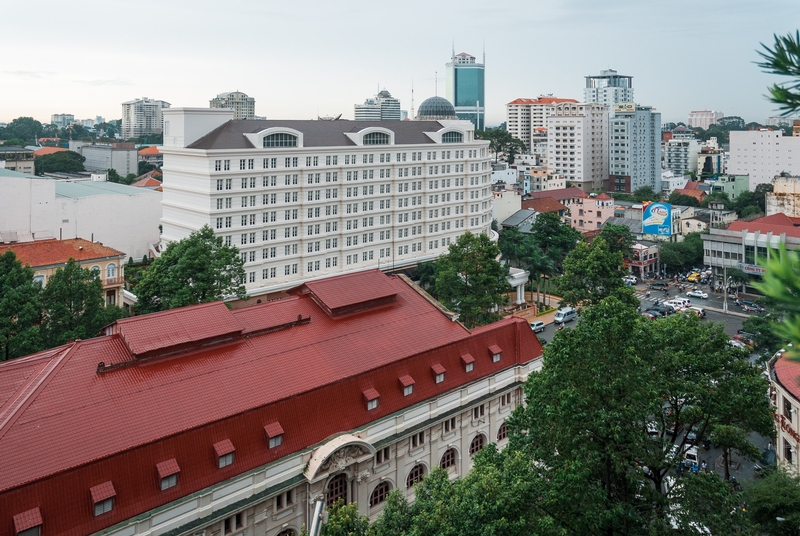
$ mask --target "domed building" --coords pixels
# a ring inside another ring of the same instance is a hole
[[[420,104],[417,115],[415,119],[420,120],[458,120],[454,107],[446,98],[435,96],[427,99]]]

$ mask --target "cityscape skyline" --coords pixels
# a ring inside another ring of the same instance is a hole
[[[505,121],[505,104],[517,98],[545,95],[582,100],[584,78],[609,68],[633,79],[637,103],[656,108],[665,122],[685,122],[690,111],[708,109],[758,122],[778,114],[776,106],[766,100],[767,87],[781,78],[764,73],[755,64],[762,43],[772,46],[774,34],[783,35],[796,30],[791,21],[800,16],[800,5],[789,0],[773,0],[769,8],[740,0],[718,6],[681,1],[659,5],[622,0],[600,6],[581,0],[555,5],[539,4],[525,10],[504,1],[489,7],[469,0],[456,10],[414,1],[409,4],[413,24],[393,27],[366,24],[375,8],[361,1],[338,5],[309,1],[300,15],[292,8],[240,0],[221,13],[212,2],[198,2],[189,13],[183,6],[145,1],[137,4],[139,10],[155,10],[160,16],[148,19],[157,38],[151,46],[99,41],[89,33],[70,42],[68,63],[43,39],[29,39],[43,27],[113,28],[132,13],[125,6],[92,1],[79,11],[66,4],[45,0],[34,22],[22,4],[5,6],[10,19],[20,21],[0,35],[0,43],[7,49],[26,41],[26,54],[14,54],[4,62],[0,123],[28,115],[46,123],[55,113],[69,113],[79,117],[120,118],[122,102],[145,96],[169,102],[175,107],[208,107],[209,95],[238,90],[256,99],[256,114],[272,119],[304,119],[339,115],[353,119],[353,103],[376,88],[389,90],[412,116],[412,82],[415,107],[432,95],[445,96],[445,74],[452,50],[486,58],[486,125],[495,126]],[[441,21],[438,31],[418,40],[405,38],[431,19]],[[358,27],[357,39],[325,39],[333,27]],[[267,22],[269,32],[242,32],[242,13],[247,13],[247,20]]]

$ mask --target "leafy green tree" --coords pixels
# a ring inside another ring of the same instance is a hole
[[[435,285],[438,269],[436,263],[428,261],[418,264],[414,271],[414,277],[418,280],[421,287],[427,291],[435,291]]]
[[[705,197],[700,204],[700,205],[704,207],[708,207],[710,203],[723,203],[726,210],[732,208],[732,203],[729,196],[726,192],[718,191],[710,194]]]
[[[750,282],[750,278],[747,273],[737,268],[729,268],[727,271],[727,276],[729,281],[732,286],[737,287],[742,287]]]
[[[18,138],[14,138],[4,142],[2,145],[8,147],[24,147],[27,145],[25,141],[21,139]]]
[[[454,243],[449,246],[448,252],[440,257],[437,262],[438,273],[435,286],[437,295],[442,303],[449,308],[460,313],[460,319],[468,328],[489,323],[498,319],[499,315],[493,311],[494,307],[506,302],[505,294],[510,288],[506,280],[508,268],[496,260],[500,253],[499,247],[484,234],[474,235],[467,231]]]
[[[515,226],[501,231],[498,241],[498,245],[504,260],[510,262],[514,265],[518,265],[523,253],[523,244],[525,240],[525,236]]]
[[[792,347],[787,349],[792,357],[799,358],[797,349],[800,345],[800,252],[787,250],[785,244],[781,243],[779,250],[771,253],[769,260],[760,260],[767,269],[761,282],[757,282],[753,285],[770,298],[779,304],[786,313],[783,322],[774,326],[776,336],[791,341]]]
[[[577,306],[595,305],[609,296],[615,296],[622,302],[633,307],[638,303],[631,288],[625,285],[622,279],[624,275],[622,268],[623,255],[621,251],[611,251],[603,237],[597,236],[590,245],[584,242],[578,244],[564,260],[564,276],[560,281],[558,292],[562,298],[562,304]]]
[[[783,311],[777,310],[768,313],[748,316],[744,321],[742,325],[742,330],[753,335],[753,341],[758,351],[765,357],[771,357],[776,352],[786,345],[788,339],[778,336],[774,331],[772,327],[783,322],[784,316]]]
[[[531,228],[531,233],[534,237],[544,253],[553,261],[559,270],[565,257],[582,239],[581,233],[562,222],[557,213],[542,213],[537,216]]]
[[[774,35],[775,42],[772,49],[762,43],[763,50],[758,52],[764,61],[756,64],[768,73],[791,77],[792,81],[774,85],[768,88],[770,94],[768,98],[772,102],[778,104],[783,111],[785,116],[800,109],[800,31],[796,31],[795,35],[789,34],[785,36]]]
[[[556,273],[555,264],[554,260],[545,254],[534,235],[525,235],[521,250],[520,264],[529,272],[529,278],[532,277],[536,282],[536,288],[537,292],[536,303],[540,303],[540,293],[542,280],[546,281]]]
[[[8,250],[0,256],[0,361],[6,360],[34,353],[42,349],[39,325],[41,318],[41,309],[40,300],[41,284],[33,282],[34,272],[32,268],[22,266],[12,251]]]
[[[43,131],[43,127],[41,123],[31,117],[20,117],[11,121],[2,131],[3,139],[10,139],[17,138],[25,140],[26,144],[33,144],[41,135]]]
[[[643,186],[636,189],[633,193],[633,200],[638,203],[645,201],[661,201],[661,195],[655,192],[651,186]]]
[[[70,173],[77,172],[85,170],[83,163],[86,158],[76,152],[70,151],[62,151],[49,154],[35,158],[34,163],[35,171],[36,175],[42,175],[45,173],[59,173],[57,172]]]
[[[138,162],[138,175],[142,175],[151,171],[158,169],[155,165],[143,160]]]
[[[495,153],[495,160],[497,160],[499,153],[504,152],[508,158],[509,163],[513,163],[516,154],[524,151],[526,147],[524,142],[512,136],[507,130],[500,128],[490,128],[485,130],[479,130],[475,132],[476,139],[490,140],[489,151]]]
[[[628,227],[623,225],[605,225],[598,236],[603,238],[611,252],[621,252],[624,258],[630,257],[631,248],[635,242],[635,238]]]
[[[703,245],[701,233],[697,232],[687,233],[682,242],[665,242],[661,244],[660,258],[663,265],[673,268],[685,269],[702,264],[703,258]]]
[[[330,507],[329,512],[328,522],[322,525],[321,530],[321,536],[367,536],[369,533],[369,517],[360,515],[356,503],[345,504],[343,500],[339,499],[335,504]]]
[[[755,523],[758,523],[764,534],[779,536],[800,536],[800,477],[783,469],[779,469],[772,472],[763,479],[754,482],[744,490],[744,500],[747,505],[749,514]]]
[[[696,207],[700,204],[697,198],[688,195],[682,194],[676,191],[673,191],[668,198],[668,203],[673,205],[690,206]]]
[[[244,284],[246,276],[242,260],[236,247],[225,245],[222,238],[214,235],[214,231],[207,225],[180,241],[170,243],[162,255],[149,265],[136,289],[138,298],[137,309],[138,313],[147,313],[214,301],[234,296],[245,300],[246,294]]]
[[[121,183],[124,179],[123,177],[119,175],[115,169],[111,168],[110,168],[106,170],[107,172],[107,180],[110,182]]]
[[[42,292],[41,299],[44,311],[44,319],[42,330],[46,347],[54,347],[65,343],[71,339],[85,339],[95,337],[104,326],[125,315],[124,309],[116,307],[105,307],[102,284],[98,273],[83,268],[71,258],[65,266],[56,270],[55,274],[51,276]]]
[[[746,129],[745,122],[741,117],[737,116],[726,116],[719,119],[716,124],[720,128],[728,130],[742,130]]]

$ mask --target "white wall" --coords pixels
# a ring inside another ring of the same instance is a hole
[[[55,181],[48,179],[36,179],[9,177],[0,177],[0,232],[16,232],[18,241],[26,241],[57,236],[52,233],[57,227],[58,216],[55,201]]]
[[[784,137],[782,131],[731,131],[730,136],[730,155],[728,165],[728,174],[733,175],[750,174],[750,189],[754,190],[757,185],[771,182],[774,177],[784,171],[794,175],[800,175],[800,137]]]

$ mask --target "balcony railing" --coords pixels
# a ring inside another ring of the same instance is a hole
[[[123,284],[124,278],[122,277],[113,277],[111,278],[105,278],[103,281],[103,286],[106,287],[114,286]]]

